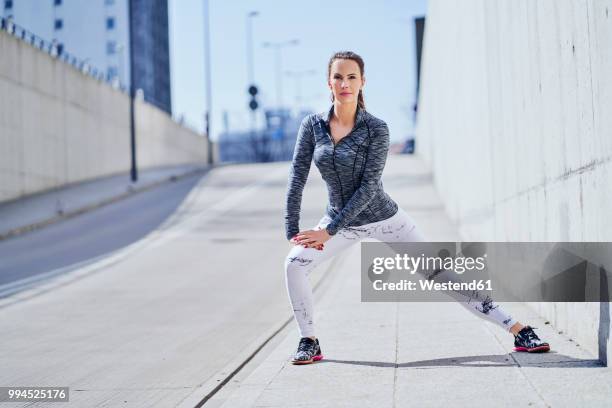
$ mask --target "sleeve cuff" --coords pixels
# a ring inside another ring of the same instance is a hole
[[[327,224],[329,225],[325,228],[329,235],[332,236],[336,234],[337,233],[337,229],[336,229],[329,224]]]
[[[286,237],[289,242],[299,231],[299,230],[297,231],[287,231],[286,233]]]

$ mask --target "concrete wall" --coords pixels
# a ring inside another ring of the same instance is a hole
[[[496,241],[612,241],[612,75],[612,0],[430,0],[426,27],[417,132],[417,152],[432,166],[438,190],[447,204],[447,210],[465,240]],[[532,303],[532,307],[595,354],[603,353],[604,360],[609,341],[609,303]]]
[[[129,99],[126,95],[88,76],[26,43],[0,31],[0,202],[67,184],[127,171],[130,167]],[[193,163],[206,163],[206,147],[202,136],[178,125],[166,113],[139,101],[136,109],[138,164],[140,168]]]
[[[136,109],[137,114],[136,121],[138,139],[137,143],[138,155],[138,167],[155,167],[161,163],[165,165],[189,163],[199,163],[204,164],[206,160],[206,145],[204,137],[195,133],[186,127],[182,127],[172,120],[168,114],[154,106],[144,102],[136,102]]]

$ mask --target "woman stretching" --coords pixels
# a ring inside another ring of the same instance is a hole
[[[294,245],[285,260],[285,272],[288,293],[301,338],[292,362],[296,364],[308,364],[323,358],[319,341],[315,335],[313,320],[313,296],[307,275],[319,264],[366,237],[385,242],[416,242],[425,240],[413,220],[383,189],[381,179],[389,148],[389,132],[385,122],[366,111],[362,89],[365,84],[364,63],[360,56],[352,52],[337,52],[330,58],[328,66],[328,86],[331,91],[333,104],[328,112],[310,115],[304,118],[299,129],[287,188],[285,221],[286,237]],[[515,351],[542,352],[549,350],[549,345],[541,341],[530,326],[524,326],[507,314],[489,298],[477,301],[455,294],[459,303],[472,312],[500,326],[514,335]],[[313,229],[299,231],[299,220],[302,194],[313,159],[327,185],[329,198],[326,214]]]

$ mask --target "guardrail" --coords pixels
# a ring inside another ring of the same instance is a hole
[[[0,16],[0,31],[4,31],[13,36],[48,54],[52,57],[72,66],[87,75],[101,82],[106,83],[115,89],[119,90],[129,96],[129,89],[127,85],[121,84],[117,77],[110,77],[100,70],[87,63],[87,59],[82,60],[64,50],[63,44],[53,41],[48,41],[13,22],[12,18]],[[202,133],[195,125],[187,122],[179,116],[170,115],[171,119],[176,123],[191,130],[196,133]],[[136,98],[143,98],[136,89]]]
[[[127,86],[120,83],[116,77],[110,77],[101,70],[92,66],[84,60],[81,60],[75,56],[65,51],[63,45],[55,41],[49,41],[44,39],[22,27],[14,23],[11,18],[0,17],[0,30],[4,31],[13,36],[47,53],[52,57],[62,61],[74,67],[79,70],[84,74],[89,76],[101,82],[107,83],[116,89],[118,89],[125,93],[128,93]]]

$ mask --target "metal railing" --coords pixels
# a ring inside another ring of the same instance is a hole
[[[85,60],[80,60],[75,56],[65,51],[63,45],[55,41],[49,41],[44,39],[22,27],[14,23],[11,18],[0,17],[0,30],[4,31],[13,36],[48,54],[52,57],[62,61],[74,67],[83,73],[101,82],[104,82],[125,93],[129,92],[126,86],[122,84],[114,77],[110,77],[101,70],[92,66]]]
[[[87,63],[87,59],[82,60],[64,50],[63,44],[53,41],[48,41],[20,26],[14,23],[10,17],[4,17],[0,16],[0,31],[4,31],[13,36],[48,54],[52,57],[74,67],[83,73],[124,93],[129,95],[129,88],[126,84],[121,84],[117,77],[110,77],[100,70]],[[179,117],[171,116],[171,119],[176,123],[196,133],[200,133],[196,126],[187,123]]]

